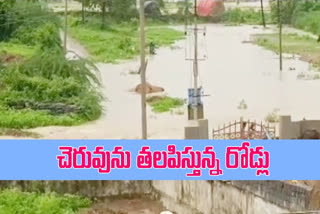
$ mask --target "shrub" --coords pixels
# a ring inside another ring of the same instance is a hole
[[[20,35],[21,33],[33,35],[35,30],[36,32],[38,27],[46,24],[51,23],[57,26],[59,25],[59,21],[57,17],[51,12],[42,4],[38,2],[32,1],[33,2],[27,1],[19,1],[19,4],[15,1],[7,1],[11,3],[0,3],[0,41],[9,39],[18,35],[22,38],[26,37],[28,35]],[[27,41],[31,42],[32,38]]]
[[[84,60],[76,60],[68,61],[62,52],[49,52],[47,51],[21,63],[7,67],[0,75],[2,89],[0,93],[0,105],[6,108],[13,109],[29,109],[43,111],[53,114],[59,113],[62,114],[73,114],[77,115],[84,120],[92,120],[97,119],[100,115],[102,110],[100,104],[101,96],[97,88],[100,84],[99,80],[96,76],[97,69],[91,64]]]
[[[88,207],[91,203],[89,199],[83,198],[78,196],[70,195],[59,195],[55,193],[34,193],[23,192],[19,190],[13,189],[8,189],[0,191],[0,214],[6,214],[10,213],[21,214],[58,214],[62,213],[75,214],[79,211],[80,208],[84,208]]]
[[[319,34],[320,36],[320,21],[319,23],[320,17],[320,9],[319,11],[305,12],[301,12],[294,18],[293,25],[298,28],[311,32],[315,34]]]
[[[298,1],[294,0],[281,0],[281,17],[282,23],[287,24],[293,23],[292,22],[292,20],[296,12],[297,7],[299,3]],[[273,22],[277,23],[278,21],[278,9],[277,0],[271,0],[271,4],[270,2],[271,8],[271,17],[273,21]]]
[[[58,26],[50,22],[35,28],[31,26],[25,25],[19,27],[15,32],[12,41],[15,43],[20,43],[32,46],[40,46],[41,49],[54,49],[59,48],[61,43]]]
[[[162,97],[158,96],[148,97],[147,101],[150,105],[151,106],[153,111],[158,113],[167,112],[171,110],[172,109],[180,107],[184,105],[184,100],[179,98],[173,98],[166,96]]]
[[[267,122],[274,123],[279,122],[280,118],[279,117],[279,113],[280,109],[274,109],[272,112],[268,113],[266,117],[265,116],[265,121]]]

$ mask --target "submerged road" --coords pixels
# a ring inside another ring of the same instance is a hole
[[[238,119],[243,116],[247,119],[261,121],[271,112],[275,109],[280,109],[280,113],[292,115],[293,119],[320,119],[319,111],[320,101],[315,94],[320,90],[320,80],[303,81],[296,78],[298,73],[308,71],[310,67],[308,63],[301,61],[296,57],[285,57],[284,62],[284,70],[280,78],[278,56],[274,53],[263,48],[247,42],[253,34],[270,32],[272,30],[264,30],[260,27],[246,26],[230,26],[207,24],[207,37],[200,41],[200,50],[206,50],[209,59],[200,63],[200,81],[205,94],[211,95],[203,98],[205,115],[210,124],[210,129]],[[131,70],[136,72],[139,67],[139,60],[138,59],[116,64],[96,64],[100,70],[103,84],[102,90],[106,100],[103,104],[105,108],[105,113],[99,120],[75,127],[45,127],[32,129],[45,137],[43,138],[56,139],[137,139],[141,137],[140,106],[140,96],[129,91],[139,83],[140,79],[138,75],[129,74]],[[184,39],[176,43],[173,48],[162,48],[157,51],[157,55],[149,59],[147,74],[147,81],[155,85],[163,87],[167,95],[173,97],[187,98],[187,88],[192,87],[192,63],[185,60],[185,47],[187,43]],[[187,109],[185,105],[183,114],[168,113],[154,114],[148,107],[148,132],[149,138],[158,139],[182,139],[184,127],[187,121]],[[87,56],[82,47],[74,41],[71,41],[69,49]],[[246,111],[241,111],[237,108],[241,100],[245,101],[248,107]],[[177,28],[183,30],[183,26]]]

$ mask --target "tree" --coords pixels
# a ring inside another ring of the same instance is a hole
[[[86,9],[86,8],[90,6],[91,1],[89,0],[75,0],[81,3],[81,8],[82,6],[81,13],[82,19],[82,23],[85,23]]]
[[[116,0],[109,0],[108,7],[109,11],[111,16],[116,18],[119,20],[128,20],[132,18],[133,17],[137,17],[136,0],[120,0],[122,1]]]
[[[15,3],[15,0],[11,0],[7,1],[0,1],[0,41],[2,41],[8,39],[12,33],[13,33],[14,29],[13,25],[15,24],[13,20],[14,12],[13,14],[12,9]]]

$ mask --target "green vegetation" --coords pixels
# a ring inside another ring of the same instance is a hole
[[[23,192],[19,190],[10,189],[0,191],[0,214],[63,214],[74,214],[78,213],[79,209],[88,207],[90,204],[90,200],[85,198],[80,197],[71,195],[65,195],[61,196],[54,193],[31,193]]]
[[[124,22],[119,23],[111,20],[107,25],[106,29],[101,29],[99,19],[94,15],[87,18],[87,22],[83,24],[76,19],[78,18],[73,18],[72,24],[70,29],[72,36],[87,48],[94,61],[113,63],[119,60],[130,59],[139,54],[138,26],[136,21]],[[147,29],[147,42],[149,43],[152,41],[156,46],[160,46],[173,44],[177,40],[183,38],[183,33],[166,27],[155,26]]]
[[[319,35],[320,35],[320,9],[319,11],[315,11],[300,13],[302,14],[296,17],[295,18],[293,25],[298,28],[303,30],[308,31],[314,34]]]
[[[315,34],[320,34],[320,2],[317,0],[294,0],[290,1],[281,1],[281,17],[282,23],[291,25],[298,28],[311,32]],[[225,23],[234,25],[235,24],[262,24],[262,20],[261,11],[252,9],[237,8],[228,10],[223,14],[222,21]],[[266,22],[270,24],[274,24],[278,23],[278,8],[276,0],[271,0],[271,12],[266,12],[265,15]]]
[[[320,45],[315,39],[308,36],[300,36],[296,34],[286,34],[284,35],[283,36],[283,52],[288,53],[297,54],[301,56],[301,59],[311,63],[317,66],[320,66]],[[259,45],[268,49],[274,51],[278,53],[279,49],[278,42],[278,38],[279,38],[278,34],[263,34],[261,35],[256,35],[254,38],[254,42]]]
[[[22,44],[17,44],[10,42],[0,42],[0,61],[4,60],[4,56],[5,57],[9,55],[17,56],[25,58],[29,58],[35,54],[35,50],[34,47],[32,47]]]
[[[232,9],[228,10],[223,14],[222,19],[221,21],[225,23],[233,25],[244,24],[248,24],[261,25],[262,23],[262,19],[261,12],[253,9],[245,9],[235,8],[237,9]],[[271,23],[271,18],[269,13],[265,13],[266,24],[267,23]]]
[[[303,30],[306,30],[315,34],[320,34],[320,24],[319,20],[320,16],[320,2],[317,0],[300,0],[298,1],[282,1],[282,5],[281,9],[282,13],[282,19],[283,23],[292,25]],[[277,23],[278,12],[276,0],[272,0],[271,9],[271,15],[273,22]]]
[[[176,108],[180,107],[184,105],[184,100],[179,98],[173,98],[166,96],[162,97],[158,96],[154,96],[147,99],[147,103],[151,106],[153,111],[157,113],[160,113],[167,112],[175,108]]]
[[[85,121],[97,119],[100,116],[101,110],[99,103],[101,98],[95,86],[100,84],[93,72],[93,69],[87,68],[89,64],[82,60],[69,61],[59,52],[45,52],[21,63],[7,66],[0,74],[1,93],[0,94],[0,107],[1,116],[0,127],[17,128],[29,128],[38,126],[57,125],[69,125],[78,124]]]
[[[93,64],[83,59],[71,60],[67,60],[61,46],[61,42],[59,32],[60,26],[59,19],[44,6],[38,3],[24,2],[10,4],[5,11],[1,10],[1,3],[0,6],[0,12],[5,13],[14,20],[10,22],[11,27],[5,29],[7,33],[2,35],[2,43],[0,40],[0,73],[0,128],[11,128],[16,129],[31,128],[39,126],[60,125],[77,125],[86,121],[97,119],[100,115],[102,110],[100,104],[101,96],[97,89],[100,83],[97,77],[97,70]]]
[[[1,128],[0,131],[0,135],[7,136],[22,137],[39,138],[42,136],[38,134],[33,132],[21,130],[19,129],[13,129]]]

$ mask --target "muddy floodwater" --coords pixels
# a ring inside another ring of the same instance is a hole
[[[286,55],[284,59],[284,68],[282,73],[279,72],[279,55],[248,42],[252,34],[272,32],[269,30],[264,30],[260,27],[248,26],[230,26],[206,24],[207,33],[201,48],[208,54],[208,60],[199,62],[200,82],[207,96],[203,98],[205,117],[209,120],[210,130],[214,127],[236,120],[243,116],[247,119],[261,121],[271,112],[275,109],[280,109],[280,113],[291,115],[293,119],[319,119],[320,100],[317,95],[320,90],[320,80],[297,80],[297,74],[310,70],[310,65],[296,57]],[[45,127],[32,130],[42,134],[45,138],[84,139],[138,139],[141,135],[140,96],[130,91],[140,82],[139,75],[129,74],[139,69],[139,60],[138,59],[116,64],[98,64],[104,86],[102,90],[106,100],[103,104],[106,112],[99,120],[77,127]],[[156,56],[149,58],[147,73],[147,81],[155,85],[163,87],[167,95],[173,97],[187,98],[187,89],[192,86],[192,62],[185,60],[185,49],[187,42],[183,40],[177,42],[174,46],[159,49]],[[155,114],[148,107],[148,132],[149,138],[160,139],[182,139],[184,127],[187,121],[187,108],[185,105],[183,112]],[[247,105],[247,110],[240,112],[238,106],[242,99]],[[72,42],[69,49],[77,52],[78,45]],[[177,28],[183,31],[183,26]]]

